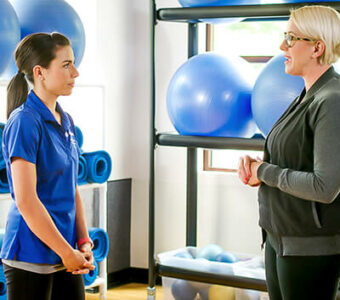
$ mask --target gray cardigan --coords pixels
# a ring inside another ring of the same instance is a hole
[[[307,93],[303,92],[289,107],[273,127],[266,140],[264,162],[258,169],[258,177],[262,182],[259,191],[260,225],[270,236],[279,255],[325,255],[340,254],[340,111],[340,77],[331,66],[313,85]]]

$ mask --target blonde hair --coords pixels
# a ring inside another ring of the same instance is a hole
[[[319,59],[321,64],[331,64],[336,62],[340,55],[340,14],[334,9],[330,7],[318,5],[312,5],[310,6],[305,6],[291,11],[290,20],[296,25],[300,32],[310,39],[323,41],[325,45],[325,51]]]

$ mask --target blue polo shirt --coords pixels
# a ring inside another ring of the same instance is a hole
[[[37,181],[37,193],[40,200],[46,208],[59,231],[72,247],[76,245],[75,208],[75,195],[77,183],[79,156],[79,149],[75,137],[75,130],[73,122],[70,116],[64,112],[58,103],[56,109],[60,113],[62,125],[59,125],[51,112],[39,98],[31,90],[25,103],[12,112],[3,132],[3,155],[5,159],[10,190],[13,200],[8,216],[1,254],[0,258],[35,263],[56,264],[61,263],[60,257],[37,237],[28,227],[17,207],[14,194],[10,166],[11,158],[20,157],[36,165]]]

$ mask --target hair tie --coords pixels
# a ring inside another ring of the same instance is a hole
[[[23,77],[26,75],[22,72],[23,71],[18,70],[17,74],[22,76]]]

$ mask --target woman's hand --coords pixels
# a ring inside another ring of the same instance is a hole
[[[251,174],[250,179],[249,177],[248,182],[247,184],[253,187],[259,186],[261,183],[257,176],[257,171],[259,167],[263,162],[264,161],[259,160],[251,162],[250,166]]]
[[[239,162],[238,171],[238,175],[241,181],[245,184],[247,184],[254,187],[260,185],[261,181],[257,178],[257,171],[258,167],[262,164],[263,161],[259,157],[256,159],[250,157],[250,156],[247,155],[243,157],[240,157]]]
[[[92,263],[87,260],[85,256],[81,251],[73,249],[71,249],[71,251],[61,257],[62,259],[63,264],[68,272],[72,272],[74,274],[87,274],[90,270],[94,269],[93,265],[93,261]]]
[[[88,242],[87,242],[83,244],[82,244],[79,249],[80,251],[84,256],[87,262],[91,264],[91,267],[87,267],[88,271],[91,270],[95,270],[94,261],[92,249],[92,244]],[[87,269],[81,269],[71,272],[74,274],[84,274],[83,272]]]
[[[241,157],[239,158],[238,173],[238,175],[240,179],[244,184],[248,184],[249,179],[250,179],[252,174],[251,171],[251,163],[256,161],[255,159],[250,157],[251,156],[245,155],[247,156]]]

